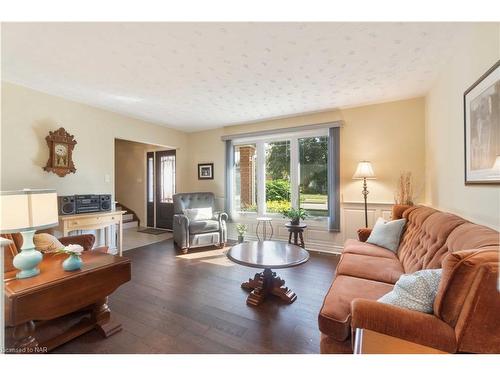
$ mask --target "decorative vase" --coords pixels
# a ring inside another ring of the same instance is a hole
[[[296,218],[292,219],[290,223],[292,224],[290,225],[299,225],[300,223],[300,218]]]
[[[244,242],[244,236],[242,235],[238,235],[238,243],[240,244]]]
[[[79,270],[81,267],[83,263],[81,259],[78,255],[71,254],[63,263],[63,269],[66,271],[72,271]]]

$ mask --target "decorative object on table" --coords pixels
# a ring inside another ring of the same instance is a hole
[[[226,255],[233,262],[249,267],[264,269],[264,271],[254,275],[254,278],[241,284],[241,288],[252,290],[245,303],[252,306],[257,306],[261,304],[269,294],[275,295],[287,303],[292,304],[297,298],[296,294],[287,287],[284,286],[285,281],[278,276],[270,269],[288,268],[298,266],[308,261],[309,257],[309,253],[305,250],[297,246],[278,241],[252,241],[240,244],[231,248]]]
[[[70,255],[62,262],[63,269],[66,271],[73,271],[81,269],[83,263],[81,259],[81,255],[84,250],[82,246],[75,244],[71,244],[69,245],[57,250],[55,254],[65,254]]]
[[[288,230],[289,234],[288,244],[292,244],[292,234],[294,239],[293,244],[301,246],[303,248],[305,248],[305,245],[303,235],[304,230],[307,228],[307,225],[303,223],[301,224],[294,224],[289,223],[285,224],[285,225]]]
[[[34,235],[33,240],[35,248],[42,253],[55,252],[60,249],[64,247],[64,245],[57,238],[50,234],[46,233],[39,233]]]
[[[285,218],[289,218],[290,220],[290,224],[293,225],[299,225],[301,219],[304,220],[309,216],[307,212],[304,209],[300,208],[297,209],[293,208],[288,208],[281,211],[281,212]]]
[[[395,195],[395,205],[406,205],[411,206],[414,204],[413,199],[413,186],[412,175],[410,171],[406,172],[401,172],[398,185]]]
[[[273,235],[274,231],[272,224],[272,218],[268,217],[257,217],[256,234],[258,241],[262,241],[271,240]],[[268,231],[268,227],[269,225],[269,229]]]
[[[465,171],[465,184],[500,184],[500,150],[500,60],[476,81],[464,94]]]
[[[360,161],[354,174],[353,179],[363,179],[363,188],[362,193],[364,200],[365,227],[368,228],[367,202],[367,197],[369,193],[367,186],[367,179],[375,179],[375,175],[370,161]]]
[[[50,131],[48,136],[45,138],[50,152],[47,164],[43,169],[48,172],[52,172],[56,174],[60,177],[64,177],[67,173],[75,173],[76,169],[72,157],[74,148],[77,143],[73,136],[68,133],[62,127],[55,131]]]
[[[201,180],[210,180],[214,178],[214,164],[212,163],[201,163],[203,164],[198,164],[198,179]]]
[[[366,241],[368,243],[374,244],[392,251],[392,252],[396,253],[399,246],[400,241],[403,230],[406,223],[406,219],[404,218],[395,220],[387,221],[380,217],[375,224],[369,236]]]
[[[33,238],[36,230],[50,228],[58,225],[57,195],[55,190],[32,190],[26,189],[21,191],[3,191],[0,193],[1,203],[1,222],[0,233],[12,233],[21,232],[23,239],[23,244],[21,248],[21,252],[16,255],[13,260],[13,266],[21,271],[15,276],[18,278],[26,278],[38,275],[40,271],[37,266],[42,261],[42,254],[36,250],[33,242]]]
[[[236,225],[236,229],[238,233],[238,243],[243,243],[244,241],[244,236],[246,233],[248,228],[247,225],[239,223]]]

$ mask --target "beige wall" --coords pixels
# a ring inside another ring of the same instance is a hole
[[[441,76],[426,97],[426,182],[427,199],[429,204],[440,209],[452,212],[476,222],[495,228],[500,228],[500,186],[464,186],[464,142],[463,93],[472,84],[500,58],[500,25],[496,24],[479,24],[465,37]]]
[[[1,175],[1,190],[12,190],[26,188],[55,188],[59,194],[64,195],[80,193],[114,193],[114,144],[115,138],[125,139],[177,148],[178,180],[178,190],[186,190],[184,173],[190,165],[186,133],[170,129],[57,97],[8,83],[2,82]],[[49,153],[45,138],[50,130],[54,130],[62,126],[78,140],[74,152],[74,161],[77,171],[62,178],[52,173],[45,172],[42,168],[46,165]]]
[[[135,212],[141,221],[141,226],[146,226],[146,192],[147,186],[146,153],[152,151],[165,150],[165,147],[117,139],[115,141],[115,199],[119,202]]]
[[[370,202],[389,203],[393,202],[395,188],[400,172],[409,170],[413,173],[418,194],[417,201],[424,201],[424,166],[425,162],[424,123],[424,98],[412,99],[301,116],[237,126],[190,134],[189,139],[192,152],[193,163],[189,186],[190,191],[211,190],[219,197],[224,197],[224,145],[221,139],[222,135],[243,133],[267,129],[284,128],[339,120],[343,120],[345,125],[341,130],[341,199],[345,202],[358,202],[362,200],[360,182],[351,179],[359,160],[366,159],[372,161],[377,178],[375,181],[370,181]],[[215,180],[197,181],[195,164],[203,162],[215,162]]]

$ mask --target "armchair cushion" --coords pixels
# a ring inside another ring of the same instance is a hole
[[[215,232],[219,230],[219,221],[215,220],[198,220],[196,221],[190,221],[189,226],[189,230],[190,234],[198,234],[211,232]]]
[[[76,244],[81,245],[84,249],[85,251],[92,250],[93,246],[95,242],[95,236],[92,234],[82,234],[84,235],[79,235],[63,237],[59,238],[59,241],[65,246],[71,244]]]
[[[213,218],[213,212],[212,207],[206,207],[204,208],[187,208],[183,210],[184,215],[186,215],[190,221],[207,220],[209,220]]]

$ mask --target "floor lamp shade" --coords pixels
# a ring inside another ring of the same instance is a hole
[[[358,163],[358,164],[355,172],[352,179],[363,179],[363,188],[362,193],[364,200],[364,209],[365,223],[365,227],[368,227],[368,220],[367,201],[367,197],[369,192],[367,188],[367,179],[375,179],[375,175],[371,162],[367,161],[362,161]]]
[[[367,161],[362,161],[358,163],[356,170],[353,176],[353,179],[364,179],[362,178],[370,179],[374,179],[375,177],[374,171],[371,162]]]
[[[4,191],[0,192],[0,233],[9,233],[20,232],[23,236],[23,244],[20,252],[14,258],[13,263],[15,267],[21,271],[17,275],[18,278],[25,278],[35,276],[39,273],[37,266],[42,259],[42,254],[34,249],[33,238],[36,230],[53,227],[58,224],[57,195],[55,190],[30,190],[26,189],[21,191]]]

